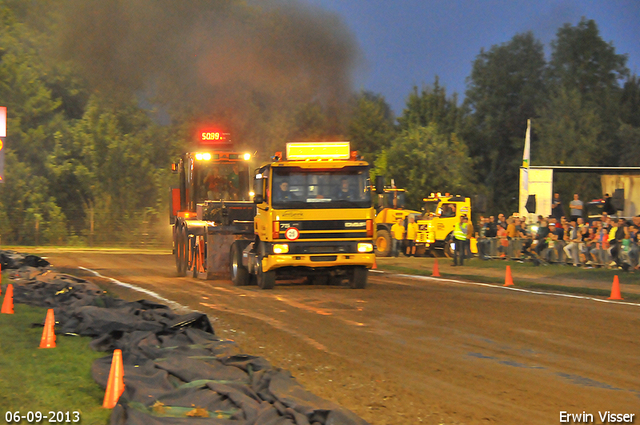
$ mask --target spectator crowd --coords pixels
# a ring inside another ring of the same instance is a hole
[[[577,193],[571,202],[569,217],[565,215],[557,192],[553,197],[552,214],[548,217],[538,216],[536,222],[527,223],[527,218],[515,214],[507,218],[503,214],[499,214],[497,220],[492,216],[486,217],[480,216],[478,223],[479,229],[476,234],[479,259],[501,258],[520,259],[531,259],[538,264],[545,263],[571,264],[576,267],[581,266],[588,268],[595,267],[621,268],[625,270],[640,269],[639,261],[640,247],[640,215],[629,220],[616,217],[616,210],[611,205],[611,198],[606,194],[601,215],[590,219],[584,219],[584,206]]]
[[[640,215],[629,220],[615,216],[618,211],[612,206],[609,194],[605,195],[601,215],[585,219],[585,206],[576,193],[569,205],[569,215],[566,216],[558,193],[554,193],[552,205],[552,213],[549,217],[538,216],[535,222],[527,222],[527,217],[515,213],[507,218],[503,213],[496,216],[479,216],[476,229],[464,215],[454,231],[456,239],[454,252],[461,249],[467,254],[460,258],[454,255],[454,266],[460,261],[461,266],[463,258],[472,256],[468,239],[476,237],[477,257],[483,260],[496,259],[530,260],[537,264],[557,263],[590,268],[597,267],[620,268],[626,270],[640,270]],[[406,256],[415,255],[416,249],[414,239],[417,232],[417,225],[413,217],[409,215],[406,229],[401,219],[392,228],[392,255],[397,257],[401,250]],[[467,239],[466,244],[458,241]]]

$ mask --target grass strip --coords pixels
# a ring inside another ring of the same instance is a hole
[[[614,275],[625,276],[625,284],[640,285],[640,272],[628,272],[618,269],[610,269],[606,267],[595,268],[575,267],[568,265],[554,263],[537,266],[530,261],[516,261],[494,260],[483,261],[472,258],[460,271],[472,269],[487,270],[503,273],[508,264],[514,272],[522,272],[533,277],[546,278],[555,278],[576,279],[595,282],[611,281]],[[419,272],[423,275],[430,275],[434,260],[430,258],[400,258],[400,264],[393,265],[386,261],[378,261],[377,268],[384,269],[388,267],[402,267]],[[457,273],[448,275],[462,277],[465,273]],[[441,264],[448,260],[440,258]],[[442,266],[439,272],[444,275]]]
[[[109,423],[111,410],[102,408],[104,391],[93,379],[90,372],[93,361],[106,355],[91,350],[88,346],[90,338],[57,335],[56,348],[46,349],[39,349],[43,327],[32,327],[33,323],[43,324],[47,309],[20,304],[14,304],[14,315],[0,314],[0,399],[1,397],[0,423],[4,423],[6,413],[19,411],[24,416],[30,411],[49,415],[49,412],[80,412],[80,423],[86,425],[104,425]]]
[[[596,297],[610,297],[611,290],[583,287],[541,283],[532,281],[525,279],[519,278],[514,282],[514,286],[519,288],[528,289],[584,295]],[[471,274],[465,274],[459,275],[443,273],[441,271],[441,276],[445,278],[455,278],[483,283],[496,284],[500,285],[504,284],[504,277],[495,277]],[[390,265],[378,265],[379,270],[394,272],[402,274],[425,276],[431,276],[432,272],[429,270],[419,269],[415,269],[407,267]],[[640,294],[626,293],[621,293],[624,300],[633,301],[640,301]],[[618,274],[612,270],[607,274]]]

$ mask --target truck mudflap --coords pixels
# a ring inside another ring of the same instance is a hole
[[[206,238],[207,242],[206,259],[206,270],[204,278],[208,280],[213,279],[226,279],[230,277],[229,268],[230,256],[229,247],[232,245],[236,238],[233,234],[213,233],[215,234],[207,234]]]
[[[213,279],[228,279],[230,276],[229,263],[230,265],[230,248],[236,240],[246,238],[253,234],[253,229],[243,224],[239,225],[221,226],[208,226],[205,237],[206,239],[206,250],[201,255],[206,258],[206,267],[200,268],[196,274],[198,278],[210,280]]]

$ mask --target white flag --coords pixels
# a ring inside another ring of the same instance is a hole
[[[527,121],[527,127],[525,140],[525,144],[523,158],[523,163],[522,167],[529,168],[530,162],[530,139],[531,121],[529,118]]]

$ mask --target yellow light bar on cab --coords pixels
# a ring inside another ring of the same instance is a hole
[[[336,159],[348,160],[351,154],[350,147],[350,142],[346,141],[342,142],[291,142],[286,144],[286,156],[287,160],[325,159],[327,160]]]

